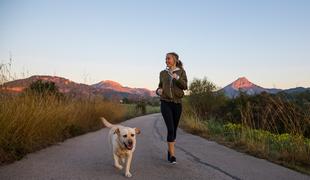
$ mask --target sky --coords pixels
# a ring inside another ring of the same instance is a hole
[[[207,0],[144,0],[83,0],[0,0],[0,63],[7,63],[12,56],[12,71],[17,78],[25,78],[34,75],[52,75],[64,77],[79,83],[93,84],[105,80],[114,80],[125,86],[156,89],[159,81],[159,72],[165,68],[165,57],[167,52],[174,52],[178,53],[186,71],[189,83],[195,78],[206,78],[213,82],[219,87],[223,87],[240,77],[246,77],[255,84],[268,88],[291,88],[299,86],[310,87],[310,0],[216,0],[211,1]]]

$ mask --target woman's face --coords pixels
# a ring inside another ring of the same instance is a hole
[[[176,64],[172,55],[171,54],[167,54],[166,57],[166,64],[169,68],[175,65]]]

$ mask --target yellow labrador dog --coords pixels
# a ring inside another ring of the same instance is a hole
[[[103,122],[106,127],[110,128],[109,135],[109,140],[110,144],[112,147],[113,154],[114,164],[115,167],[121,170],[123,167],[120,163],[120,159],[123,164],[124,163],[126,159],[125,176],[127,177],[131,177],[132,175],[129,170],[130,170],[130,167],[134,150],[135,150],[136,144],[136,134],[140,134],[140,132],[141,132],[139,128],[133,128],[127,127],[120,125],[115,125],[108,122],[105,118],[101,117],[102,122]]]

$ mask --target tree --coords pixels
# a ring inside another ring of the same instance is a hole
[[[198,116],[199,116],[203,119],[205,119],[216,118],[221,112],[221,107],[225,105],[226,101],[227,98],[225,97],[224,93],[220,91],[216,91],[217,89],[216,85],[212,82],[208,81],[206,77],[202,78],[204,79],[197,79],[195,78],[189,87],[190,93],[189,98],[189,102],[192,107]]]
[[[41,95],[61,95],[58,88],[55,84],[54,82],[48,81],[47,81],[38,80],[34,82],[25,90],[28,92],[29,92]]]

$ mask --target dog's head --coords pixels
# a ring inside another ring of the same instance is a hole
[[[117,128],[114,133],[118,135],[120,142],[122,146],[129,150],[132,150],[136,143],[136,135],[141,133],[141,130],[139,128],[135,128],[126,127],[122,128]]]

